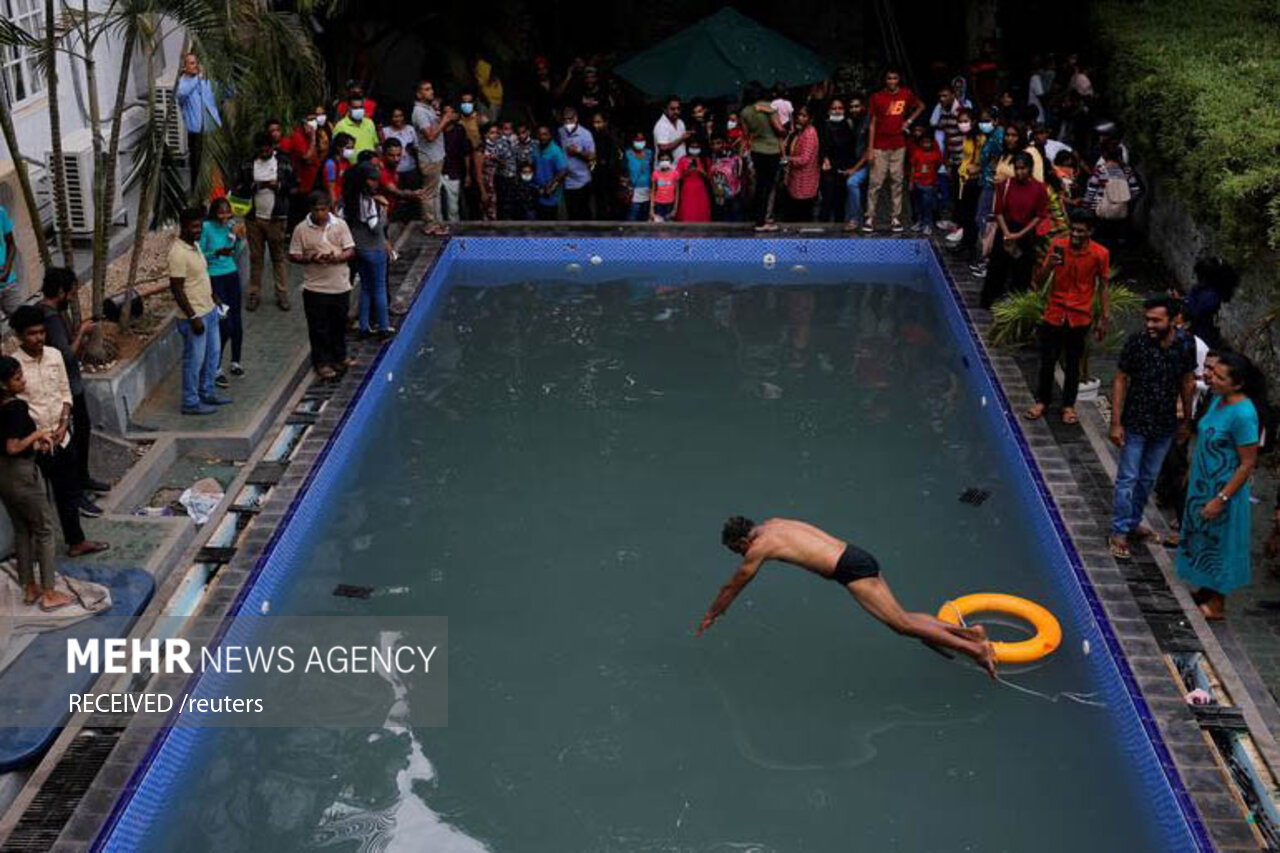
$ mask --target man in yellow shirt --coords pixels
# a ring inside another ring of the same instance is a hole
[[[231,403],[230,399],[216,393],[214,383],[218,370],[221,354],[219,305],[215,301],[205,258],[198,246],[205,212],[200,208],[191,208],[181,213],[179,237],[173,242],[168,255],[170,286],[179,310],[178,330],[183,339],[181,412],[185,415],[208,415],[216,411],[215,407]]]
[[[349,101],[347,114],[334,125],[334,134],[347,133],[353,138],[355,150],[357,154],[366,150],[377,150],[381,144],[381,134],[373,118],[366,115],[366,107],[363,97],[354,97]]]

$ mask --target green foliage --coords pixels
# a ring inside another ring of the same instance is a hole
[[[1280,248],[1280,114],[1274,101],[1280,88],[1280,31],[1275,0],[1147,0],[1141,3],[1105,0],[1096,7],[1096,30],[1106,55],[1107,94],[1142,157],[1157,172],[1171,178],[1171,186],[1199,222],[1216,230],[1226,254],[1239,261],[1250,261],[1262,247]]]
[[[1008,295],[992,306],[992,326],[987,340],[994,346],[1021,346],[1034,341],[1037,328],[1047,304],[1048,285],[1042,288],[1034,288]],[[1112,321],[1107,337],[1101,344],[1105,349],[1114,349],[1124,338],[1123,320],[1140,312],[1144,300],[1141,295],[1125,285],[1112,283],[1109,289]],[[1095,297],[1095,315],[1100,307],[1100,292]],[[1117,278],[1118,269],[1113,269],[1111,275],[1112,282]]]

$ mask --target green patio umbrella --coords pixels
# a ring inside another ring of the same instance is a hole
[[[626,61],[615,69],[615,73],[649,95],[656,97],[674,94],[684,98],[700,97],[713,98],[737,95],[747,81],[757,80],[767,85],[780,81],[795,86],[824,79],[830,74],[830,66],[815,53],[746,17],[734,9],[727,7]]]

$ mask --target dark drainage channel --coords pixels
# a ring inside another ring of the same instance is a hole
[[[0,851],[4,853],[42,853],[51,849],[118,741],[124,729],[119,727],[83,728],[70,745],[29,805]]]

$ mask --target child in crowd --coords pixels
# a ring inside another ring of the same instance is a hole
[[[738,221],[740,217],[739,203],[742,187],[742,157],[737,148],[731,144],[727,136],[719,135],[712,140],[712,160],[710,171],[713,193],[713,220],[724,222]]]
[[[726,138],[730,147],[740,153],[745,153],[747,142],[746,136],[744,131],[740,124],[739,117],[737,112],[730,112],[727,117],[726,122]]]
[[[677,206],[679,191],[677,174],[675,170],[673,157],[670,152],[661,152],[658,156],[656,169],[651,176],[650,208],[649,217],[651,221],[662,222],[672,217]]]
[[[630,190],[630,204],[627,217],[628,221],[644,221],[650,217],[650,198],[651,176],[653,169],[653,154],[647,147],[645,134],[641,132],[636,134],[626,155],[627,173],[625,179]]]
[[[519,176],[513,191],[514,195],[512,202],[513,217],[518,220],[532,221],[537,219],[537,205],[540,194],[539,188],[535,182],[535,170],[532,162],[523,162],[520,166]]]
[[[921,123],[912,126],[912,135],[908,153],[910,177],[910,194],[912,211],[915,221],[912,229],[927,236],[931,234],[934,220],[939,169],[943,162],[942,155],[932,134],[927,132]]]

